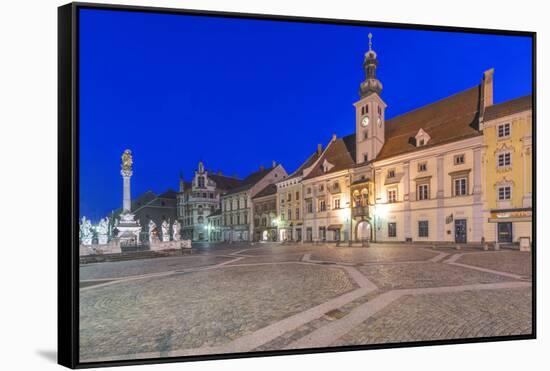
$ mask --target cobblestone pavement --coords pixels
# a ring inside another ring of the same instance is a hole
[[[80,361],[91,361],[255,351],[341,345],[386,343],[531,333],[531,254],[515,251],[442,250],[401,245],[373,245],[368,248],[301,245],[257,244],[253,245],[207,245],[197,255],[81,265],[80,318]]]
[[[460,257],[456,262],[469,265],[516,274],[523,276],[530,277],[532,276],[532,270],[531,261],[532,257],[531,253],[516,251],[501,251],[495,254],[480,253],[466,254]]]
[[[437,251],[432,252],[419,248],[387,245],[389,246],[380,246],[365,248],[352,247],[326,248],[320,248],[312,253],[312,260],[318,260],[339,262],[360,263],[392,262],[407,261],[421,261],[428,260],[438,255]]]
[[[266,266],[232,267],[128,282],[81,292],[80,301],[80,354],[83,359],[104,357],[116,354],[125,355],[147,352],[166,352],[176,349],[221,345],[250,332],[321,303],[353,289],[355,285],[341,269],[310,265],[300,265],[299,269],[293,266],[277,264]]]
[[[188,268],[209,266],[219,264],[231,260],[231,257],[208,255],[197,255],[193,256],[167,257],[162,258],[133,260],[116,262],[110,262],[80,265],[80,280],[91,280],[111,278],[118,278],[177,270]]]
[[[357,268],[363,273],[383,291],[395,289],[437,287],[448,286],[465,285],[479,283],[489,283],[509,281],[513,279],[497,275],[446,264],[425,262],[427,263],[370,265]]]
[[[411,296],[405,296],[378,313],[344,336],[336,341],[331,345],[371,344],[466,338],[493,336],[527,334],[531,333],[531,288],[526,288],[483,291],[468,291],[460,293]]]

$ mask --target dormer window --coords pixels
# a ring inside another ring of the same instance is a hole
[[[431,139],[429,135],[422,129],[419,129],[419,130],[416,136],[415,137],[416,146],[419,147],[425,146],[429,141]]]
[[[326,173],[330,171],[330,170],[335,166],[331,164],[325,159],[322,165],[322,169],[324,173]]]

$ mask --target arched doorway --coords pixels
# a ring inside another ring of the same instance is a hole
[[[371,226],[369,222],[364,220],[358,223],[356,228],[357,228],[356,232],[357,240],[361,241],[366,240],[371,240]]]

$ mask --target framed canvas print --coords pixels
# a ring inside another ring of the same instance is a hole
[[[77,3],[59,7],[59,364],[74,368],[507,340],[536,338],[535,297],[535,161],[536,147],[535,32],[480,29]]]

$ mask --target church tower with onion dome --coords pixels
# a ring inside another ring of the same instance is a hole
[[[375,159],[384,144],[385,138],[385,111],[386,105],[380,95],[383,87],[381,82],[377,79],[376,74],[378,63],[377,55],[372,46],[372,34],[369,32],[369,49],[365,54],[363,65],[365,73],[365,79],[360,85],[359,91],[360,99],[354,103],[356,111],[356,164],[365,164]]]

